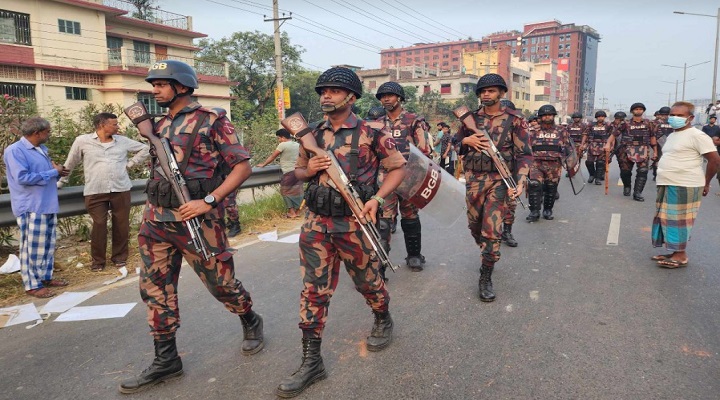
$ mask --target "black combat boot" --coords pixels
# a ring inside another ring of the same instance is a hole
[[[554,219],[552,210],[554,206],[555,199],[553,193],[557,192],[557,183],[545,182],[544,185],[544,202],[543,207],[544,207],[542,215],[544,219],[549,220]]]
[[[604,162],[599,162],[599,161],[595,163],[595,185],[599,185],[603,184],[600,182],[604,181]]]
[[[155,357],[151,365],[147,368],[138,376],[121,382],[119,386],[119,391],[124,394],[129,394],[139,392],[147,389],[157,384],[180,376],[183,372],[181,359],[178,355],[175,338],[167,340],[155,340],[154,344],[155,350]]]
[[[238,219],[229,219],[227,227],[228,231],[227,236],[230,237],[234,237],[241,233],[242,229],[240,223]]]
[[[542,187],[540,182],[536,180],[530,180],[528,186],[528,198],[530,214],[525,218],[529,222],[534,222],[539,220],[540,216],[540,211],[542,203]]]
[[[417,272],[423,270],[423,265],[425,262],[425,258],[421,253],[421,225],[419,217],[412,219],[401,219],[401,226],[403,231],[407,254],[406,261],[407,266],[412,270]]]
[[[252,310],[251,310],[245,314],[240,316],[243,328],[243,341],[241,347],[241,351],[243,355],[250,355],[255,354],[262,350],[264,346],[263,327],[263,321],[261,316]]]
[[[501,240],[511,247],[516,247],[518,246],[518,242],[514,239],[512,232],[512,224],[503,224],[503,230],[501,236]]]
[[[595,163],[591,161],[586,160],[585,163],[589,173],[588,183],[593,183],[593,181],[595,181],[596,174],[596,170]]]
[[[632,172],[630,171],[621,170],[620,175],[624,188],[623,191],[623,195],[626,196],[630,196],[632,191],[631,186],[631,182]]]
[[[483,263],[480,270],[479,287],[479,297],[481,301],[486,302],[491,302],[495,300],[495,295],[491,278],[492,273],[494,267],[488,266]]]
[[[369,337],[367,337],[367,350],[375,352],[380,351],[386,348],[392,340],[393,321],[388,310],[384,313],[373,311],[374,317],[375,318],[371,333]]]
[[[321,355],[321,338],[302,338],[303,353],[301,365],[297,371],[287,378],[284,379],[276,389],[276,395],[283,398],[289,398],[294,397],[302,393],[307,387],[315,382],[326,378],[327,376]]]
[[[636,175],[633,197],[634,201],[644,202],[644,198],[642,195],[647,179],[647,171],[638,171]]]

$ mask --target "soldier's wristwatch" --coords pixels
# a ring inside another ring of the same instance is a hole
[[[203,199],[205,203],[210,205],[212,208],[216,208],[218,204],[215,197],[211,194],[208,194],[208,195],[203,198],[205,199]]]

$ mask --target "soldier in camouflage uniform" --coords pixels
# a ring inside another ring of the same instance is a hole
[[[300,328],[303,334],[302,342],[303,348],[302,364],[296,372],[282,381],[276,390],[279,397],[295,397],[309,385],[327,376],[321,355],[321,340],[327,317],[329,303],[338,282],[341,260],[357,288],[373,311],[375,322],[366,343],[368,351],[379,351],[389,346],[392,336],[393,322],[388,309],[389,295],[379,270],[379,260],[344,200],[328,183],[328,175],[321,172],[330,166],[330,158],[325,155],[312,155],[302,146],[295,169],[297,178],[309,182],[305,194],[308,212],[300,234],[300,261],[304,274],[304,286],[300,300]],[[401,182],[405,175],[405,160],[396,148],[394,139],[382,131],[382,124],[360,120],[351,110],[353,104],[362,94],[362,85],[359,78],[352,70],[342,67],[333,67],[320,75],[315,88],[320,97],[321,108],[328,116],[328,120],[316,126],[312,133],[319,147],[334,154],[343,170],[356,187],[364,203],[363,214],[374,222],[377,211],[387,197]],[[377,188],[378,174],[381,166],[388,171],[382,186]]]
[[[235,278],[233,258],[225,235],[221,202],[250,175],[249,154],[238,142],[232,125],[222,109],[208,109],[191,100],[191,95],[198,86],[196,73],[189,65],[173,60],[166,60],[152,65],[145,81],[152,84],[154,97],[162,107],[168,107],[168,114],[155,124],[155,134],[168,140],[186,181],[192,200],[182,205],[170,188],[170,183],[155,172],[148,181],[148,198],[138,236],[140,254],[143,264],[140,274],[140,294],[148,309],[147,318],[155,344],[155,357],[153,363],[139,375],[120,384],[121,393],[133,393],[182,374],[182,363],[177,351],[175,336],[180,324],[177,287],[183,257],[209,290],[231,312],[239,316],[243,327],[242,355],[255,354],[263,348],[263,322],[261,317],[252,310],[252,299],[240,281]],[[206,261],[188,244],[191,240],[184,221],[202,216],[201,231],[209,250],[216,254]],[[230,170],[224,180],[220,174],[224,170],[223,162]],[[160,168],[154,158],[152,171]]]
[[[517,201],[509,196],[506,196],[506,208],[503,217],[503,225],[501,237],[501,241],[510,247],[517,247],[518,243],[512,233],[512,227],[514,223],[517,205]],[[513,111],[517,111],[516,107],[512,101],[505,99],[501,99],[500,103],[502,107],[505,107]],[[528,131],[531,129],[528,126]]]
[[[596,123],[588,125],[584,135],[583,142],[588,144],[588,156],[585,163],[588,170],[589,176],[588,183],[594,183],[599,186],[604,179],[605,164],[606,154],[604,150],[605,145],[612,131],[612,127],[610,123],[604,122],[607,115],[604,111],[600,110],[595,113]]]
[[[557,113],[553,105],[542,105],[537,112],[540,119],[540,128],[530,132],[530,139],[533,155],[533,162],[530,170],[528,188],[528,193],[530,214],[525,218],[529,222],[538,221],[540,216],[541,202],[543,207],[542,215],[545,220],[553,220],[553,209],[555,201],[555,196],[558,186],[562,169],[562,160],[564,153],[570,142],[570,137],[565,127],[556,125],[554,119]]]
[[[629,197],[631,190],[632,166],[637,164],[635,184],[633,192],[633,200],[641,202],[645,200],[642,195],[647,179],[650,156],[650,149],[657,155],[657,143],[656,138],[657,126],[647,119],[643,118],[646,107],[641,103],[634,103],[631,107],[631,112],[633,116],[629,122],[625,123],[626,131],[620,140],[621,147],[616,151],[621,172],[620,173],[624,188],[623,195]],[[622,123],[618,128],[613,130],[613,134],[608,141],[606,148],[611,149],[615,146],[617,136],[621,135]],[[656,160],[655,155],[652,160]]]
[[[656,156],[657,160],[653,162],[652,168],[653,170],[653,181],[656,181],[657,171],[657,166],[659,159],[662,155],[662,147],[670,134],[675,130],[669,125],[668,120],[670,111],[670,107],[664,106],[657,112],[658,115],[655,122],[657,131],[656,130],[657,152]]]
[[[496,262],[500,260],[501,225],[506,206],[506,197],[510,196],[514,198],[522,193],[532,160],[532,153],[529,143],[527,123],[518,112],[501,106],[500,100],[507,91],[507,86],[503,78],[497,74],[486,74],[479,78],[475,92],[483,105],[473,115],[477,127],[486,129],[509,167],[514,173],[517,184],[517,190],[507,188],[489,156],[481,151],[490,149],[490,144],[484,135],[477,135],[463,126],[455,135],[461,143],[460,153],[465,156],[463,164],[466,183],[466,195],[468,224],[471,234],[482,251],[479,285],[479,297],[482,302],[494,302],[495,295],[491,278]]]
[[[397,148],[406,159],[409,155],[409,147],[411,143],[426,155],[430,155],[430,148],[427,142],[427,132],[429,126],[423,117],[405,110],[402,105],[405,99],[404,87],[395,82],[386,82],[379,87],[375,96],[380,100],[387,114],[376,121],[383,123],[386,130],[395,141]],[[404,233],[404,239],[407,253],[406,264],[413,271],[422,271],[425,263],[425,258],[421,253],[421,224],[417,207],[393,193],[384,198],[386,202],[382,209],[382,214],[378,222],[378,229],[388,254],[390,250],[391,230],[393,222],[397,218],[399,207],[401,219],[401,227]],[[379,177],[380,186],[387,171],[381,170]],[[386,273],[383,269],[383,278]]]
[[[583,135],[587,129],[587,125],[582,120],[582,113],[578,112],[575,112],[571,115],[572,121],[567,127],[568,132],[571,139],[572,139],[575,150],[578,156],[579,162],[582,158],[583,154],[586,149],[586,144]]]

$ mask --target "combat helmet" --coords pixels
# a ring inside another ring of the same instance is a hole
[[[517,110],[517,109],[513,102],[507,99],[501,99],[500,102],[501,106],[508,108],[509,108],[512,110]]]
[[[661,115],[669,115],[671,110],[670,107],[664,106],[665,107],[661,107],[658,111],[658,114]]]
[[[644,104],[639,102],[637,103],[633,103],[630,108],[630,111],[637,108],[642,108],[644,112],[645,110],[646,112],[646,108]]]
[[[604,110],[600,110],[596,112],[594,116],[595,118],[602,117],[607,117],[607,115]]]
[[[183,62],[175,60],[165,60],[156,62],[151,66],[144,81],[151,82],[158,79],[173,80],[189,88],[196,89],[199,87],[195,70],[190,66]]]
[[[377,92],[375,96],[379,101],[384,94],[394,94],[401,98],[399,99],[404,102],[405,99],[405,95],[403,87],[399,84],[395,82],[386,82],[379,87]]]
[[[545,115],[557,115],[557,113],[555,107],[549,104],[545,105],[544,105],[539,108],[537,113],[538,117],[541,117]]]
[[[329,87],[336,87],[348,90],[355,94],[356,98],[360,98],[362,94],[362,84],[357,74],[348,68],[342,67],[332,67],[322,73],[319,77],[315,86],[315,91],[320,95],[322,88]]]
[[[582,118],[582,113],[577,111],[571,114],[571,118]]]
[[[507,92],[508,89],[505,81],[499,74],[490,73],[480,77],[477,83],[475,93],[479,96],[481,89],[489,87],[498,87]]]
[[[380,106],[376,106],[369,109],[366,116],[366,120],[376,120],[386,115],[386,110],[384,107]]]
[[[619,111],[615,113],[614,116],[615,119],[626,119],[627,115],[625,112]]]

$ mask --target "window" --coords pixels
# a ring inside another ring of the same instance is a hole
[[[150,114],[158,115],[162,115],[167,112],[167,108],[160,107],[159,105],[151,93],[138,93],[138,101],[141,101],[143,103]]]
[[[429,53],[429,49],[426,49],[422,52],[426,53]]]
[[[88,90],[87,88],[71,87],[65,87],[66,99],[71,100],[89,100]]]
[[[109,63],[111,65],[120,65],[122,60],[121,49],[123,45],[123,39],[115,37],[107,36],[106,38],[107,44]]]
[[[451,84],[441,84],[440,93],[441,94],[451,94]]]
[[[449,64],[449,62],[445,61],[442,63],[442,66],[448,66]]]
[[[461,92],[464,93],[474,93],[476,86],[476,84],[470,83],[462,83],[461,86]]]
[[[565,53],[565,57],[568,58],[570,57],[570,53]]]
[[[406,58],[406,63],[411,64],[412,62],[412,58]]]
[[[565,44],[565,49],[570,49],[571,45],[569,44]]]
[[[414,60],[415,62],[419,62],[420,61],[420,57],[415,57]]]
[[[520,83],[520,76],[517,74],[512,74],[512,81],[515,83]]]
[[[19,44],[26,45],[31,45],[30,16],[29,14],[18,13],[5,10],[0,10],[0,42]]]
[[[423,88],[423,93],[426,94],[431,92],[431,86],[429,85],[424,85]]]
[[[534,97],[534,101],[541,101],[548,102],[549,100],[549,95],[535,95]]]
[[[437,55],[435,55],[431,58],[434,60],[440,59],[439,58],[439,56]]]
[[[412,55],[412,51],[411,50],[407,50],[409,51],[406,51],[406,55]]]
[[[58,19],[59,32],[72,34],[79,35],[81,34],[80,24],[79,22],[60,19]]]
[[[443,54],[443,59],[445,59],[449,58],[449,55],[447,54]]]
[[[20,98],[26,98],[35,99],[35,85],[29,84],[22,84],[6,82],[0,82],[0,95],[7,95]]]
[[[459,58],[457,57],[455,57],[451,59],[453,60],[451,61],[455,62],[459,61]]]
[[[458,50],[452,50],[452,54],[458,54],[461,52]]]
[[[134,41],[133,40],[134,58],[134,62],[142,64],[151,64],[150,44],[146,42]]]
[[[373,89],[377,87],[376,81],[375,80],[371,80],[370,82],[369,80],[368,87],[369,89]]]
[[[520,93],[518,91],[514,91],[514,97],[517,101],[520,97]]]
[[[564,41],[564,36],[562,35],[560,35],[559,38],[560,41]]]
[[[529,101],[530,101],[530,95],[529,93],[525,93],[524,96],[524,100]]]

